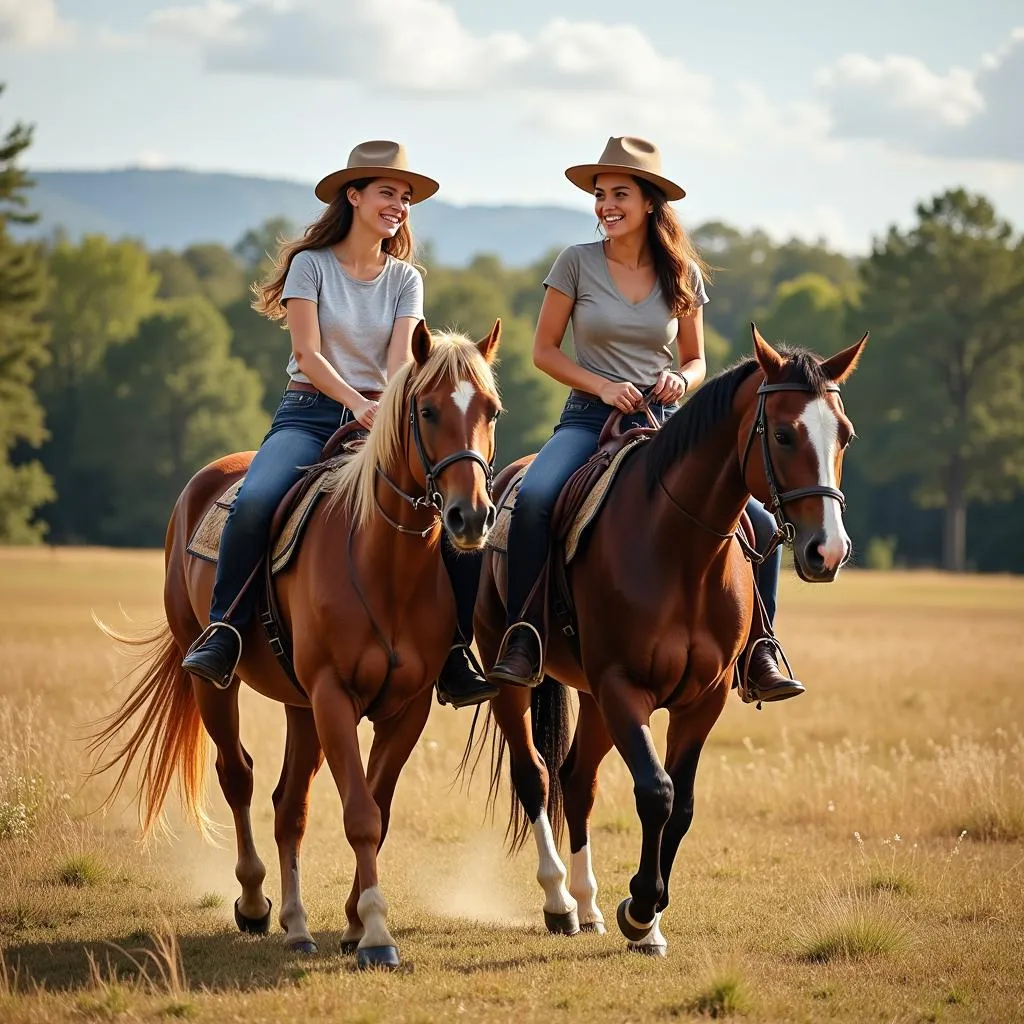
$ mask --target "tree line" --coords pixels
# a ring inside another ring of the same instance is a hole
[[[172,504],[191,473],[223,453],[258,447],[286,381],[288,333],[251,310],[251,283],[265,275],[279,236],[295,237],[298,227],[276,219],[254,227],[230,249],[216,243],[150,251],[137,241],[96,235],[17,242],[7,225],[31,222],[31,179],[20,164],[33,136],[30,127],[17,123],[0,143],[0,542],[160,546]],[[842,396],[859,434],[846,457],[842,485],[848,500],[847,523],[862,565],[939,565],[952,570],[1024,571],[1024,541],[1015,527],[1024,511],[1024,243],[985,197],[955,188],[918,205],[913,227],[889,230],[861,260],[795,239],[777,245],[762,231],[743,232],[717,221],[696,227],[692,236],[713,270],[705,315],[709,374],[750,353],[750,320],[771,340],[830,354],[871,330],[865,357]],[[441,267],[423,245],[427,324],[482,336],[499,315],[505,324],[498,379],[509,414],[498,422],[498,461],[501,466],[540,446],[556,421],[566,390],[532,367],[532,335],[554,251],[521,269],[483,252],[464,268]]]

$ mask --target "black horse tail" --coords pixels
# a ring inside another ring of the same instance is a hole
[[[531,722],[534,745],[542,760],[548,779],[546,810],[555,844],[560,846],[564,833],[563,797],[559,772],[567,756],[571,740],[569,699],[566,687],[546,674],[540,685],[533,689],[531,695]],[[470,768],[470,763],[480,709],[478,708],[472,724],[468,740],[456,774],[457,778],[468,771],[471,780],[489,738],[491,747],[487,812],[493,817],[502,782],[507,743],[488,708],[479,742],[480,748]],[[516,854],[525,844],[531,833],[532,822],[517,793],[514,767],[510,760],[508,773],[510,793],[509,814],[505,837],[510,855]]]

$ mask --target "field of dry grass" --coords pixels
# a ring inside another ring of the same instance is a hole
[[[686,1021],[733,1015],[738,1021],[1018,1021],[1024,1019],[1024,679],[1019,642],[1024,615],[1024,579],[848,572],[834,586],[814,588],[785,579],[778,632],[808,695],[758,712],[733,698],[710,740],[698,772],[695,821],[679,855],[664,925],[670,955],[659,962],[627,953],[620,935],[552,937],[544,932],[532,845],[512,861],[503,852],[504,820],[485,821],[483,775],[467,793],[449,786],[473,715],[437,706],[399,786],[381,873],[405,967],[394,975],[360,974],[338,948],[353,860],[342,831],[337,793],[326,770],[317,778],[303,865],[305,901],[321,955],[301,959],[284,952],[279,931],[264,939],[241,937],[232,924],[234,849],[230,835],[211,849],[182,827],[174,841],[140,848],[131,804],[92,814],[105,790],[81,784],[83,726],[117,702],[116,681],[129,666],[92,624],[90,610],[117,627],[147,626],[160,616],[162,561],[159,552],[0,549],[0,1020],[121,1019],[425,1021]],[[629,778],[614,754],[603,765],[593,841],[600,904],[609,922],[635,868],[640,839]],[[256,762],[255,830],[276,911],[279,900],[271,802],[284,744],[281,708],[245,691],[242,735]],[[230,821],[213,775],[214,818]]]

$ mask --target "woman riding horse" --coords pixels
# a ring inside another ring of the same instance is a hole
[[[648,393],[650,411],[659,424],[676,411],[680,398],[700,385],[706,376],[702,308],[708,301],[701,268],[706,270],[669,204],[686,196],[683,188],[663,175],[658,147],[641,138],[612,137],[597,163],[572,166],[564,174],[574,185],[592,194],[604,240],[570,246],[559,254],[544,282],[546,290],[536,330],[533,361],[543,372],[572,389],[553,434],[530,465],[521,484],[511,516],[508,541],[509,563],[507,631],[497,660],[488,673],[489,680],[531,687],[542,681],[546,644],[544,606],[551,514],[565,482],[596,451],[603,426],[615,409],[624,414],[623,427],[642,425],[647,416],[637,412]],[[803,693],[803,684],[778,672],[770,631],[757,625],[750,637],[748,696],[761,701],[777,701]],[[761,565],[757,580],[770,623],[776,607],[781,551],[776,549]],[[747,506],[759,549],[766,549],[775,529],[774,519],[753,497]],[[560,350],[562,340],[571,319],[575,361]],[[672,370],[672,343],[678,350],[679,370]]]
[[[328,207],[299,241],[283,246],[270,281],[257,288],[256,309],[272,320],[286,319],[293,347],[286,371],[290,378],[273,421],[235,499],[223,531],[208,626],[185,656],[182,667],[219,687],[229,686],[242,651],[242,638],[253,617],[258,590],[251,583],[267,547],[272,518],[279,502],[308,466],[316,462],[323,446],[339,426],[354,420],[369,430],[386,383],[409,358],[413,329],[423,318],[423,280],[411,262],[412,239],[408,221],[410,206],[430,198],[439,187],[435,180],[409,170],[404,147],[388,140],[357,144],[345,167],[324,177],[314,192]],[[469,654],[475,586],[473,563],[459,558],[444,540],[445,561],[457,601],[459,627],[437,683],[439,700],[457,707],[479,703],[497,692],[477,671]]]

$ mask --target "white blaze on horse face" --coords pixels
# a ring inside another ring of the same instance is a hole
[[[463,414],[467,414],[471,402],[477,391],[471,382],[464,380],[460,380],[451,395],[453,401]]]
[[[835,465],[838,442],[838,417],[825,398],[817,398],[808,403],[798,423],[802,421],[817,457],[819,470],[818,485],[836,488]],[[823,508],[823,528],[824,540],[818,547],[827,569],[832,572],[839,567],[849,548],[850,541],[843,522],[839,502],[825,496],[822,500]]]

